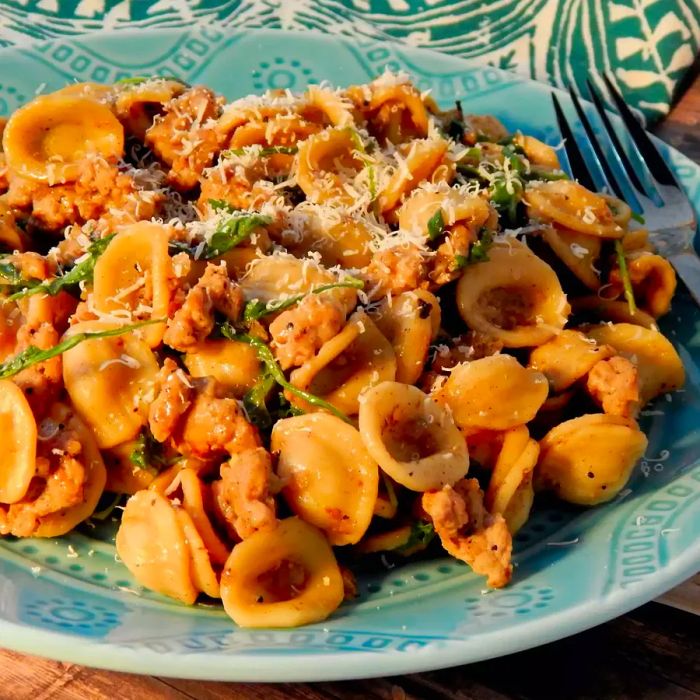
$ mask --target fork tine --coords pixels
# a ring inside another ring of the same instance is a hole
[[[587,166],[570,127],[555,93],[551,93],[552,100],[560,133],[564,139],[565,148],[573,176],[585,187],[590,190],[595,191],[596,189],[595,183]]]
[[[638,176],[611,122],[599,93],[590,80],[587,79],[587,86],[591,97],[613,146],[613,149],[632,184],[639,194],[647,196],[647,191]]]
[[[672,172],[663,159],[660,153],[630,109],[625,103],[621,96],[607,75],[602,75],[603,79],[620,115],[624,122],[641,156],[651,171],[654,178],[662,185],[674,185],[678,188],[678,184]]]
[[[618,198],[623,199],[625,198],[621,188],[597,138],[589,120],[573,87],[569,85],[569,93],[579,118],[582,124],[595,155],[598,167],[601,169],[608,187],[612,189]]]

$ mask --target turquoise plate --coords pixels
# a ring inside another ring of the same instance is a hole
[[[0,546],[0,646],[88,665],[140,673],[238,681],[307,681],[397,674],[439,668],[507,654],[573,634],[621,614],[657,596],[693,574],[700,566],[700,313],[681,293],[663,327],[682,355],[689,376],[685,390],[661,398],[642,418],[651,442],[628,487],[614,502],[591,510],[539,509],[516,538],[514,583],[503,590],[486,592],[483,580],[452,559],[416,563],[360,579],[360,599],[344,606],[327,622],[293,630],[238,630],[219,607],[185,607],[142,590],[115,557],[109,530],[87,528],[58,540],[3,540]],[[559,143],[547,87],[489,67],[475,69],[460,59],[425,51],[338,37],[268,31],[225,34],[212,27],[187,30],[96,35],[72,40],[63,39],[1,53],[0,112],[8,113],[41,91],[54,90],[73,80],[109,82],[135,74],[174,74],[187,81],[204,83],[231,98],[270,88],[302,89],[310,82],[325,80],[341,85],[368,81],[386,68],[406,70],[442,104],[461,98],[468,111],[498,114],[511,128],[520,128],[554,144]],[[680,154],[664,147],[665,155],[700,211],[700,169]]]

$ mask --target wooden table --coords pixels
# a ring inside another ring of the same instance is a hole
[[[638,700],[700,700],[700,616],[653,602],[635,611],[579,635],[515,655],[443,671],[382,679],[328,683],[271,685],[204,682],[139,676],[95,670],[67,663],[60,663],[0,650],[0,700],[142,700],[158,698],[177,700],[218,700],[229,697],[238,700],[414,700],[500,700],[508,698],[543,700],[548,698]],[[700,163],[700,76],[655,133]],[[686,610],[699,602],[700,579],[668,596],[669,602]]]

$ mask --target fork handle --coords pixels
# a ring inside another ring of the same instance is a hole
[[[696,303],[700,306],[700,258],[693,251],[688,251],[669,256],[669,260],[675,269],[679,276],[687,286]]]

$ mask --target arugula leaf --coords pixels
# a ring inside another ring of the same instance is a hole
[[[225,157],[232,156],[242,156],[249,152],[253,152],[262,157],[278,154],[293,155],[298,152],[298,147],[294,146],[269,146],[260,148],[259,151],[252,151],[256,147],[254,146],[241,147],[243,148],[228,149],[222,152],[221,156]]]
[[[631,214],[631,218],[637,222],[643,225],[645,224],[645,217],[642,215],[638,213],[633,211]]]
[[[262,339],[245,334],[239,333],[229,322],[225,322],[218,327],[222,335],[228,339],[241,341],[250,344],[256,351],[259,359],[265,366],[267,372],[279,386],[310,404],[326,410],[347,423],[351,423],[350,419],[334,406],[323,399],[292,385],[286,378],[281,368],[277,362],[272,352]]]
[[[223,211],[232,214],[237,212],[238,210],[231,206],[227,201],[219,199],[208,199],[208,203],[215,212]]]
[[[132,77],[128,77],[122,78],[116,81],[116,84],[129,85],[135,85],[143,83],[151,79],[151,77],[145,76],[134,76]]]
[[[272,419],[267,407],[267,400],[272,390],[276,383],[274,377],[267,371],[263,372],[254,385],[243,397],[243,405],[248,417],[252,423],[262,430],[269,428],[272,424]]]
[[[285,397],[283,392],[280,392],[279,397],[279,407],[276,413],[278,419],[306,414],[304,410],[290,403]]]
[[[46,280],[37,284],[30,284],[23,289],[11,295],[8,300],[15,300],[40,293],[55,296],[68,287],[77,285],[82,281],[92,281],[95,266],[98,259],[106,249],[116,233],[94,241],[88,248],[85,258],[75,265],[67,272],[50,280]]]
[[[621,240],[616,238],[614,245],[619,269],[623,285],[624,293],[628,306],[631,315],[635,315],[637,310],[637,306],[635,301],[633,289]]]
[[[438,208],[434,215],[428,220],[427,227],[427,235],[429,240],[433,241],[439,237],[444,231],[445,224],[442,209]]]
[[[269,224],[273,220],[268,216],[256,214],[248,215],[234,215],[222,223],[213,234],[205,248],[203,259],[210,259],[219,256],[238,245],[248,238],[256,228]]]
[[[259,319],[265,316],[293,306],[310,294],[318,294],[332,289],[341,288],[347,288],[364,289],[364,283],[358,279],[349,277],[340,282],[323,285],[310,290],[309,292],[293,296],[286,299],[268,302],[264,302],[257,300],[252,300],[246,303],[243,316],[243,320],[248,323]]]
[[[396,552],[409,554],[418,549],[423,549],[431,542],[435,535],[434,524],[418,520],[412,523],[411,528],[411,533],[407,542],[403,545],[396,548]]]
[[[86,340],[124,335],[142,327],[158,323],[164,323],[168,319],[153,319],[104,331],[76,333],[51,348],[43,350],[31,345],[12,358],[0,364],[0,379],[7,379],[35,364],[51,359],[60,355],[75,347]]]
[[[490,230],[484,229],[481,233],[479,239],[472,244],[468,256],[460,255],[455,255],[455,263],[456,269],[462,269],[468,265],[481,262],[485,262],[489,260],[488,252],[494,241],[494,232]]]
[[[538,166],[534,166],[530,165],[530,172],[524,174],[523,178],[529,181],[534,180],[545,181],[566,180],[570,179],[567,173],[562,170],[554,170]]]
[[[125,496],[125,494],[120,493],[110,494],[105,491],[99,500],[95,510],[90,517],[90,520],[96,520],[103,521],[107,519]]]
[[[42,283],[42,281],[37,279],[27,279],[23,277],[19,269],[13,264],[0,258],[0,272],[0,290],[6,292],[18,289],[22,290],[32,288]]]
[[[168,459],[162,455],[162,445],[155,440],[150,432],[147,428],[143,428],[134,442],[134,446],[129,456],[130,461],[137,467],[152,472],[157,473],[158,469],[156,467],[165,467],[170,466],[181,459],[179,456]]]

